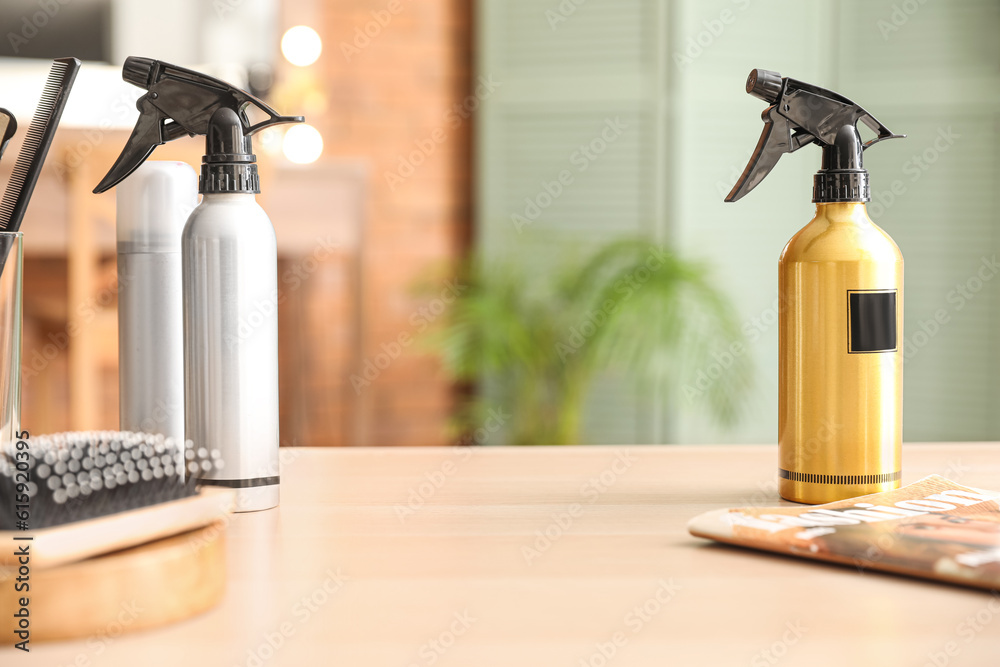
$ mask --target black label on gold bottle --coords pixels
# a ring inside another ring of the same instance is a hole
[[[896,290],[848,290],[848,329],[849,353],[867,353],[892,352],[897,349]]]

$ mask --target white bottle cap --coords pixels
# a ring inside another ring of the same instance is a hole
[[[196,172],[187,163],[176,161],[147,161],[116,187],[117,221],[117,253],[147,253],[180,252],[182,234],[186,221],[198,202],[198,178]]]

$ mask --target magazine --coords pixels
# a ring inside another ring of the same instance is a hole
[[[693,535],[731,544],[848,565],[863,571],[878,570],[1000,591],[1000,493],[962,486],[941,476],[933,475],[899,489],[816,506],[794,505],[715,510],[695,517],[687,527]]]

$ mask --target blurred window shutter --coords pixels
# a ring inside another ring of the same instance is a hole
[[[513,257],[531,270],[550,271],[575,258],[581,259],[602,243],[624,236],[660,237],[663,233],[665,125],[661,117],[666,83],[659,58],[665,44],[660,17],[665,5],[657,0],[589,0],[585,3],[527,0],[484,0],[479,3],[479,75],[501,84],[481,101],[478,130],[478,237],[481,251],[489,258]],[[646,442],[654,438],[653,405],[620,379],[605,377],[595,384],[583,433],[585,442],[618,443]]]

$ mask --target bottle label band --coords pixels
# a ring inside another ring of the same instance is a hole
[[[279,476],[245,479],[215,479],[201,478],[197,480],[200,485],[216,486],[230,488],[250,488],[254,487],[275,485],[279,484],[280,480]]]

